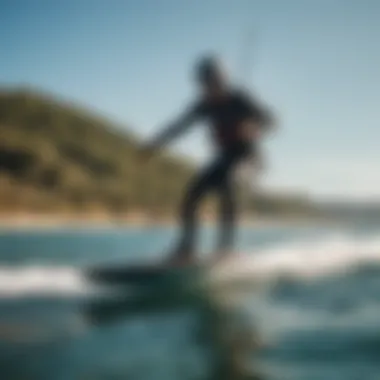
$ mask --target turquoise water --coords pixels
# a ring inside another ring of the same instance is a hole
[[[143,379],[212,379],[219,359],[223,357],[220,348],[207,334],[217,322],[205,312],[203,305],[186,304],[176,309],[148,311],[139,314],[129,311],[113,321],[96,325],[89,323],[86,302],[97,296],[81,275],[81,268],[100,263],[129,263],[161,258],[173,242],[176,231],[164,228],[106,229],[69,229],[58,231],[5,231],[0,234],[0,371],[3,379]],[[260,378],[278,380],[380,379],[380,271],[380,227],[372,225],[353,225],[339,228],[317,226],[245,228],[240,230],[237,250],[247,258],[240,269],[257,279],[255,286],[236,296],[236,302],[229,311],[233,326],[245,336],[251,332],[263,342],[259,348],[245,347],[243,360],[251,370],[260,373]],[[207,255],[215,235],[212,229],[203,229],[201,255]]]

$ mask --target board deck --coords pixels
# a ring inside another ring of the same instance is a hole
[[[186,282],[197,279],[202,271],[202,268],[198,266],[193,266],[178,268],[173,268],[157,265],[116,265],[112,266],[102,266],[91,268],[86,271],[87,278],[94,282],[103,284],[124,286],[122,285],[146,286],[171,284],[171,285],[182,282]]]
[[[96,267],[88,268],[84,273],[87,280],[96,284],[109,287],[130,287],[152,289],[156,287],[158,291],[177,290],[181,291],[191,288],[213,288],[250,287],[256,282],[249,265],[247,265],[246,257],[241,255],[236,255],[219,261],[209,262],[198,262],[194,265],[181,267],[172,267],[159,263],[135,265],[119,264],[100,265]]]

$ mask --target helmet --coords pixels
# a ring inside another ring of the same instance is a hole
[[[220,61],[217,57],[210,55],[209,56],[205,56],[201,58],[198,62],[196,66],[195,72],[196,80],[201,83],[207,83],[214,80],[218,80],[222,75],[222,69]]]

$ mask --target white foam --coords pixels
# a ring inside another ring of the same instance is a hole
[[[380,238],[364,239],[360,240],[342,236],[336,236],[320,241],[296,242],[282,246],[274,247],[254,253],[241,255],[237,258],[233,258],[227,262],[223,263],[218,273],[220,276],[239,277],[250,277],[259,280],[283,277],[304,279],[325,276],[353,269],[363,264],[380,263]]]
[[[243,278],[257,280],[265,280],[285,277],[304,279],[319,277],[343,272],[364,264],[380,263],[380,237],[374,237],[370,239],[354,239],[344,235],[311,241],[295,242],[240,255],[222,264],[216,271],[217,276],[233,278]],[[58,267],[38,266],[12,267],[2,266],[0,270],[0,298],[33,295],[83,295],[95,290],[87,281],[79,269],[67,266]]]
[[[79,270],[71,267],[47,267],[41,266],[13,267],[6,267],[2,266],[0,269],[0,298],[9,297],[37,295],[78,295],[87,294],[90,288],[81,274]]]

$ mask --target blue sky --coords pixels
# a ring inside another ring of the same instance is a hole
[[[160,126],[177,114],[195,96],[191,76],[192,63],[203,52],[211,50],[221,53],[235,79],[242,81],[278,112],[280,131],[266,145],[270,168],[262,183],[268,188],[306,191],[318,197],[353,197],[363,199],[378,197],[380,193],[380,130],[379,126],[380,112],[380,3],[376,0],[262,0],[64,0],[1,0],[0,5],[0,84],[8,85],[29,84],[77,101],[93,108],[146,137],[156,132]],[[206,130],[201,124],[175,144],[175,148],[201,162],[209,156]]]

